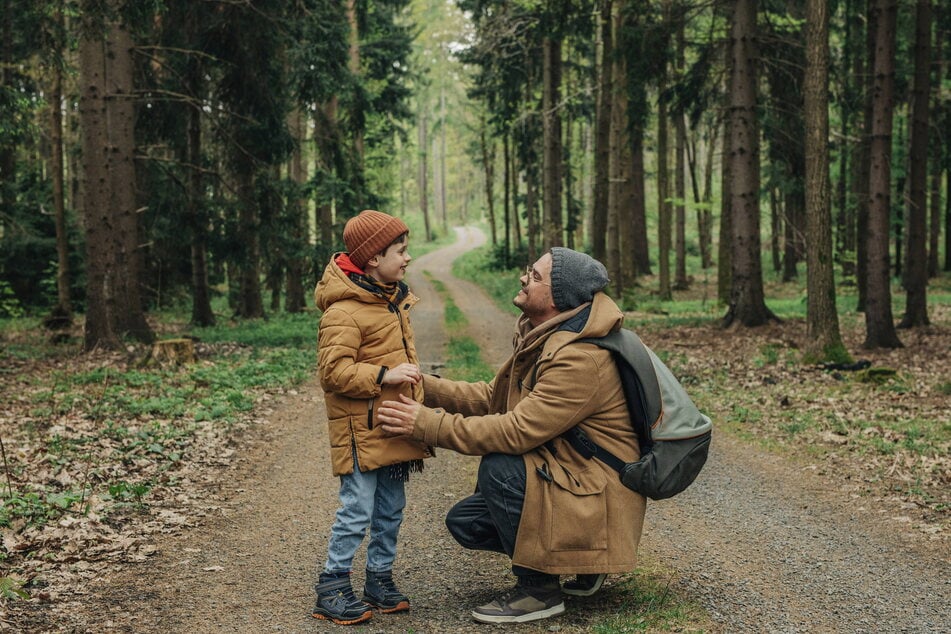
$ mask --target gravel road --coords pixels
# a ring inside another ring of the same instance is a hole
[[[695,485],[678,499],[649,504],[641,557],[672,568],[672,584],[684,589],[708,610],[719,632],[951,632],[951,571],[947,544],[914,539],[895,529],[892,518],[876,515],[811,471],[747,448],[721,435],[716,437],[710,463]],[[247,441],[246,458],[207,491],[208,507],[218,509],[215,518],[159,540],[154,558],[82,591],[83,605],[57,632],[309,632],[342,631],[340,627],[310,618],[316,569],[322,563],[336,503],[336,480],[330,475],[322,394],[313,380],[282,400]],[[401,588],[413,599],[410,613],[379,616],[349,632],[484,632],[506,628],[474,624],[468,611],[511,585],[507,559],[497,555],[466,551],[456,545],[442,525],[448,507],[472,490],[477,460],[442,450],[408,486],[408,502],[395,571]],[[477,287],[450,277],[451,260],[485,239],[477,230],[460,230],[458,243],[419,258],[411,265],[411,286],[422,299],[412,315],[423,362],[439,365],[445,340],[440,301],[422,273],[441,279],[469,320],[488,361],[498,363],[509,351],[513,317],[495,308]],[[582,632],[612,613],[620,591],[609,582],[603,591],[590,599],[568,600],[568,613],[556,619],[512,628],[522,632]],[[355,585],[362,583],[362,559],[355,563]]]

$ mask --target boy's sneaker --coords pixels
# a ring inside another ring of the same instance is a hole
[[[599,574],[579,574],[573,579],[566,581],[562,586],[562,592],[567,595],[585,597],[593,595],[602,587],[607,575],[603,573]]]
[[[366,581],[362,600],[388,614],[398,612],[410,610],[410,600],[397,589],[393,581],[391,571],[374,573],[368,570],[366,574]]]
[[[488,623],[518,623],[538,620],[558,615],[564,613],[565,607],[562,599],[560,586],[556,582],[552,585],[536,586],[526,586],[519,584],[499,598],[487,604],[474,609],[472,613],[473,618],[477,621]]]
[[[322,573],[319,577],[319,581],[315,588],[318,596],[312,615],[316,619],[329,620],[340,625],[350,625],[366,621],[372,617],[371,607],[356,598],[351,585],[349,573],[339,575]]]

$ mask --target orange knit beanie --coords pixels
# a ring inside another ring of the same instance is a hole
[[[405,223],[400,219],[375,210],[364,210],[347,222],[343,232],[343,238],[353,264],[362,269],[370,258],[382,252],[400,236],[409,231]]]

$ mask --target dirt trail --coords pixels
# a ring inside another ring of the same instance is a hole
[[[719,436],[709,465],[693,488],[677,499],[649,505],[641,558],[663,562],[676,571],[671,581],[694,595],[710,612],[719,631],[794,632],[947,632],[951,621],[951,589],[947,548],[903,540],[887,523],[866,525],[847,496],[827,489],[821,478]],[[248,441],[246,459],[207,492],[208,507],[218,507],[217,518],[160,539],[154,558],[102,582],[100,586],[75,590],[84,608],[54,630],[76,632],[340,632],[342,628],[310,618],[316,569],[322,563],[336,503],[336,480],[330,476],[323,400],[318,386],[311,381],[285,400]],[[468,610],[511,585],[506,558],[467,551],[455,545],[442,524],[446,510],[472,489],[477,459],[440,450],[423,475],[412,480],[395,570],[402,589],[413,599],[413,611],[399,615],[379,615],[353,632],[468,632],[500,629],[474,624]],[[475,230],[460,230],[456,244],[418,258],[411,267],[411,286],[422,299],[412,315],[422,362],[438,365],[443,356],[442,305],[422,271],[443,282],[472,325],[471,335],[483,346],[487,362],[498,363],[508,354],[514,317],[496,309],[478,288],[449,276],[451,260],[485,239]],[[613,613],[614,605],[626,599],[610,583],[592,599],[569,601],[567,614],[552,621],[517,627],[519,632],[589,632],[590,624]],[[362,548],[355,565],[355,582],[362,583]]]

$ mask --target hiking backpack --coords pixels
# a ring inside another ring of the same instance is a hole
[[[641,456],[639,460],[626,463],[592,441],[578,426],[563,434],[569,443],[586,458],[596,458],[618,471],[622,484],[654,500],[672,497],[687,488],[696,478],[707,459],[712,431],[712,421],[699,411],[682,386],[663,362],[630,330],[622,329],[603,337],[579,339],[611,351],[619,371],[633,427],[638,436]]]

